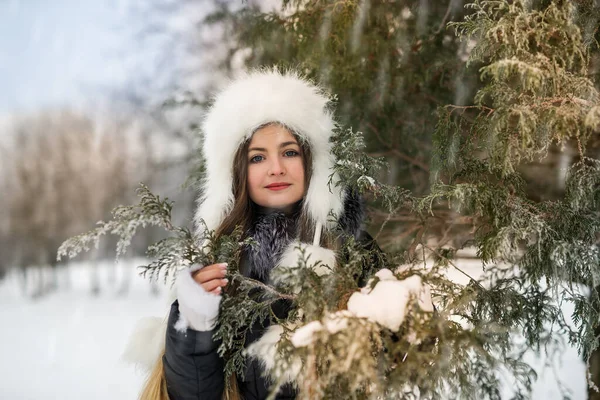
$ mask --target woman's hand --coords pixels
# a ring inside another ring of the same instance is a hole
[[[222,288],[227,285],[228,281],[225,277],[227,269],[227,263],[220,263],[218,264],[213,264],[200,269],[192,274],[194,281],[201,285],[205,291],[219,296],[222,292]]]

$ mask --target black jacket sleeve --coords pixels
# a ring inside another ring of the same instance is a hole
[[[214,331],[196,331],[191,329],[181,332],[175,329],[175,325],[179,318],[178,300],[171,305],[166,336],[165,353],[163,357],[164,373],[170,400],[221,400],[224,387],[223,361],[217,353],[218,344],[212,338]]]

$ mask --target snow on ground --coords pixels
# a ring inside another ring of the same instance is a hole
[[[140,264],[130,261],[122,261],[119,267],[131,277],[131,284],[128,296],[119,296],[116,289],[107,283],[112,263],[100,264],[101,291],[98,296],[91,296],[89,266],[74,263],[67,268],[71,279],[71,288],[34,301],[23,297],[17,277],[12,275],[0,283],[0,318],[3,322],[0,334],[0,399],[29,400],[56,399],[70,400],[121,399],[133,400],[137,398],[138,391],[144,379],[143,374],[120,360],[121,353],[137,319],[144,316],[159,316],[167,314],[168,306],[164,297],[152,296],[148,282],[137,276],[134,266]]]
[[[3,322],[0,332],[0,399],[25,400],[59,399],[64,400],[93,400],[97,399],[128,400],[136,399],[144,378],[143,374],[120,360],[123,349],[137,319],[146,316],[165,316],[168,310],[166,296],[152,296],[148,282],[136,275],[135,267],[139,261],[121,261],[117,278],[120,282],[126,274],[131,280],[128,296],[119,295],[116,286],[108,283],[113,266],[111,262],[102,263],[98,266],[101,280],[101,293],[96,296],[91,295],[90,265],[73,263],[66,271],[71,279],[70,287],[36,301],[22,295],[17,275],[10,275],[0,283],[0,318]],[[535,363],[539,375],[532,398],[545,400],[562,399],[559,389],[558,376],[563,386],[571,391],[571,399],[586,400],[585,368],[575,349],[567,347],[558,365],[543,367],[544,362],[529,354],[525,361]],[[481,264],[474,263],[460,266],[476,276]],[[504,391],[508,399],[511,387],[507,384]]]
[[[564,398],[563,393],[573,400],[582,400],[587,399],[587,389],[585,377],[586,371],[586,365],[579,356],[576,348],[570,347],[566,337],[564,337],[565,348],[563,353],[551,358],[543,356],[538,358],[532,351],[524,356],[524,361],[535,368],[538,377],[533,387],[531,398],[535,400],[556,400]],[[470,277],[479,281],[483,272],[481,260],[470,258],[459,258],[456,262],[462,271],[461,273],[451,266],[448,269],[447,277],[457,283],[468,284]],[[562,309],[567,321],[571,320],[573,309],[572,304],[564,304]],[[503,388],[503,399],[510,399],[513,392],[512,384],[508,383]],[[473,256],[474,252],[464,251],[465,256]],[[510,382],[510,378],[505,380]]]

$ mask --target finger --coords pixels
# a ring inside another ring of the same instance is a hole
[[[211,280],[201,284],[205,291],[210,292],[211,292],[217,288],[223,287],[227,284],[227,280],[225,279],[214,279],[212,280]]]
[[[217,264],[212,264],[204,268],[209,269],[227,269],[228,263],[215,263]]]
[[[212,264],[198,269],[191,274],[195,275],[202,272],[204,272],[218,270],[226,270],[228,265],[227,263],[218,263],[216,264]]]
[[[219,268],[211,268],[213,269],[202,270],[193,276],[193,279],[200,284],[203,284],[211,280],[224,278],[226,275],[226,270]]]
[[[220,295],[222,293],[222,289],[220,286],[210,292],[212,294],[216,295]]]

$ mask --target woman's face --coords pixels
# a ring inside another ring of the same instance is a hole
[[[286,128],[276,124],[272,124],[259,129],[253,135],[249,145],[248,156],[248,189],[251,200],[259,206],[287,211],[291,210],[292,206],[304,197],[305,189],[305,174],[300,146],[296,139]]]

